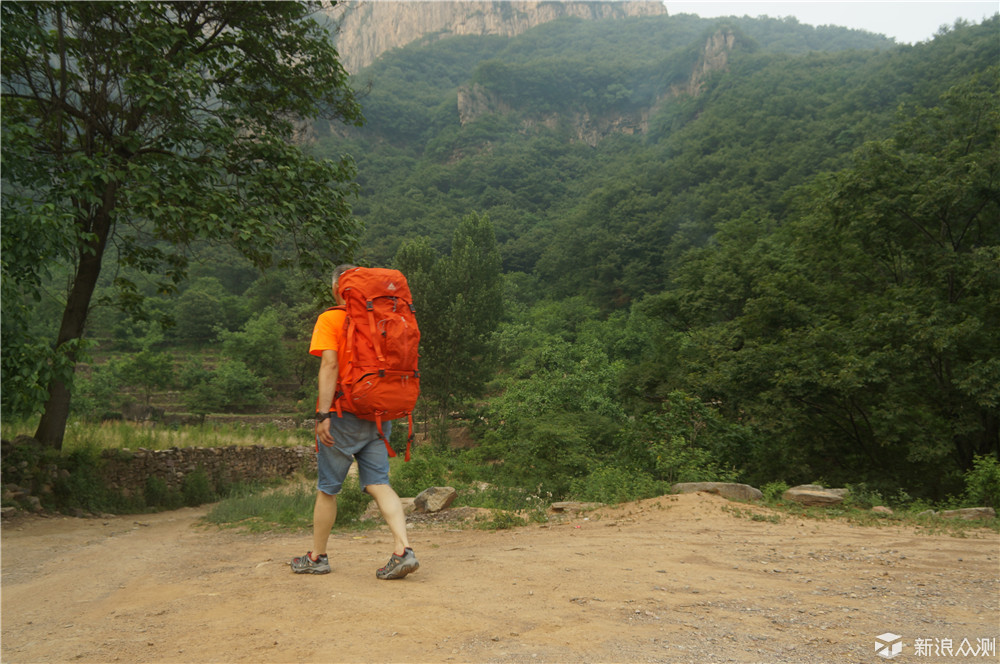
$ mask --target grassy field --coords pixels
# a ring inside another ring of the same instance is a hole
[[[276,446],[312,446],[312,429],[296,426],[294,416],[225,417],[199,424],[169,425],[121,421],[99,422],[72,419],[68,425],[62,453],[48,452],[72,464],[95,463],[99,450],[156,450],[177,447]],[[545,522],[552,497],[535,495],[521,488],[502,485],[489,464],[483,464],[465,450],[446,449],[430,444],[416,447],[411,461],[404,463],[400,457],[390,460],[392,483],[401,496],[413,496],[431,486],[454,486],[460,493],[455,505],[493,509],[494,518],[478,527],[501,529],[533,521]],[[805,508],[780,498],[785,483],[764,486],[766,514],[734,502],[730,508],[740,517],[777,522],[786,518],[845,519],[860,526],[879,527],[888,525],[905,526],[962,537],[969,531],[984,528],[1000,531],[1000,519],[972,522],[945,519],[928,511],[962,506],[958,498],[936,505],[897,498],[887,500],[861,485],[853,487],[850,499],[837,508]],[[223,495],[212,494],[210,502],[219,501],[206,520],[211,523],[254,531],[309,529],[311,525],[311,508],[315,493],[314,475],[285,482],[233,487]],[[339,506],[338,528],[363,528],[372,526],[358,519],[371,499],[361,492],[353,477],[345,487]],[[977,475],[970,475],[970,486],[990,485],[977,493],[991,496],[1000,477],[996,464],[984,464]],[[7,419],[0,423],[4,440],[33,433],[38,421]],[[893,514],[873,513],[872,505],[894,505]],[[148,509],[177,507],[173,503],[149,504]],[[74,472],[74,478],[90,478],[88,473]]]
[[[63,446],[64,453],[79,449],[142,449],[156,450],[177,447],[215,447],[260,445],[273,446],[313,445],[313,431],[308,428],[290,428],[275,418],[226,418],[215,421],[208,417],[202,424],[166,425],[150,422],[109,421],[97,422],[71,418],[67,426]],[[38,419],[20,420],[5,419],[0,425],[3,439],[12,440],[19,435],[33,435]]]

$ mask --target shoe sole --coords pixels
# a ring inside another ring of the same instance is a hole
[[[297,568],[293,561],[288,564],[291,566],[293,573],[300,574],[327,574],[331,572],[331,568],[328,563],[321,567],[317,566],[308,566]]]
[[[419,561],[414,561],[411,563],[401,565],[388,574],[383,576],[378,576],[379,579],[388,580],[402,579],[409,574],[416,571],[419,567]]]
[[[316,569],[294,569],[293,567],[293,572],[297,574],[327,574],[332,571],[329,569],[320,570]]]

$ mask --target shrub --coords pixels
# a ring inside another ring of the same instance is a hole
[[[648,470],[654,478],[668,483],[704,481],[736,481],[738,473],[725,465],[725,460],[734,457],[733,450],[745,445],[749,434],[744,426],[727,422],[717,411],[694,397],[680,391],[671,393],[659,412],[649,413],[628,424],[621,432],[618,443],[619,448],[630,465]]]
[[[392,486],[400,496],[415,496],[429,487],[446,485],[450,484],[449,453],[430,446],[422,446],[418,454],[414,454],[409,462],[394,464],[391,478]]]
[[[118,375],[123,385],[141,388],[145,402],[148,406],[154,390],[170,387],[174,380],[173,371],[173,357],[168,353],[157,353],[148,348],[126,358],[119,364]]]
[[[133,510],[138,511],[142,506],[133,501],[126,500],[119,494],[108,489],[100,472],[101,464],[100,451],[96,446],[84,445],[62,457],[60,465],[66,472],[60,472],[52,484],[53,507],[57,509],[80,509],[90,512],[119,512]]]
[[[482,445],[470,453],[484,464],[499,462],[494,470],[496,480],[507,485],[523,487],[540,487],[540,490],[561,498],[569,493],[573,479],[587,475],[598,453],[595,448],[608,448],[616,433],[615,421],[595,413],[571,413],[567,412],[533,416],[528,413],[520,415],[517,422],[509,422],[502,429],[486,431]]]
[[[1000,507],[1000,463],[994,456],[976,456],[973,461],[973,468],[965,473],[965,501],[973,506],[987,506],[996,508]]]
[[[665,493],[666,483],[655,481],[652,476],[642,471],[607,465],[601,465],[584,478],[575,478],[571,483],[570,494],[579,500],[612,504],[653,497]]]
[[[198,466],[195,471],[187,474],[182,481],[181,493],[185,504],[190,507],[212,502],[218,498],[211,480],[203,466]]]
[[[80,375],[75,381],[73,397],[71,404],[72,412],[91,418],[97,418],[106,413],[114,411],[121,405],[115,400],[119,395],[122,382],[119,375],[119,362],[110,361],[104,364],[92,367],[89,376]]]
[[[361,516],[373,499],[369,494],[361,491],[357,478],[348,477],[341,491],[338,495],[337,506],[337,527],[346,527],[358,524]]]
[[[477,528],[488,530],[493,530],[508,529],[521,526],[526,525],[527,521],[525,518],[521,517],[514,513],[502,510],[492,510],[490,519],[477,523]]]
[[[214,339],[219,328],[230,330],[238,328],[248,318],[245,304],[241,299],[229,293],[221,282],[216,277],[200,277],[190,281],[187,288],[174,302],[176,324],[170,331],[171,336],[191,342],[206,342]]]
[[[207,413],[225,411],[237,411],[262,405],[266,402],[268,393],[261,378],[255,374],[242,361],[224,360],[214,372],[207,372],[202,375],[201,381],[189,389],[184,398],[185,404],[192,413]],[[186,382],[197,373],[192,369],[186,368],[182,379]]]
[[[221,342],[224,356],[231,360],[238,361],[254,368],[254,373],[274,381],[280,381],[287,377],[291,364],[290,354],[283,340],[285,330],[279,311],[273,308],[267,308],[263,312],[247,321],[238,332],[219,330],[218,337]]]
[[[788,484],[783,481],[776,481],[765,484],[761,489],[765,502],[775,502],[781,500],[784,493],[786,491],[790,488]]]
[[[845,499],[844,504],[848,506],[864,509],[868,509],[874,506],[887,504],[882,492],[865,482],[847,485],[849,492]]]
[[[224,408],[228,410],[252,407],[261,405],[266,402],[267,394],[262,379],[258,376],[243,362],[227,360],[222,363],[214,373],[210,384],[220,399]]]
[[[211,372],[204,368],[204,365],[199,357],[191,356],[182,366],[179,373],[179,382],[181,387],[186,390],[194,389],[199,385],[209,381],[211,377]]]
[[[144,496],[147,507],[158,509],[175,509],[181,507],[184,503],[184,499],[180,492],[175,489],[169,489],[165,480],[159,477],[151,475],[146,479],[144,490]]]

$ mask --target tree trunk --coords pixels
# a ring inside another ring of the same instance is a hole
[[[111,211],[114,205],[115,187],[112,183],[105,189],[103,202],[91,226],[93,235],[91,240],[81,246],[78,265],[67,300],[57,338],[54,362],[67,366],[65,371],[55,370],[48,386],[49,395],[34,437],[44,445],[61,450],[69,413],[71,394],[69,382],[78,360],[79,342],[83,337],[91,300],[100,274],[103,256],[111,226]]]

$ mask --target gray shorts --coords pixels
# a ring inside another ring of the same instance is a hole
[[[368,485],[382,484],[389,485],[389,466],[387,449],[384,442],[379,436],[376,423],[359,418],[352,413],[344,412],[340,418],[334,411],[329,418],[330,431],[335,443],[332,447],[328,447],[317,441],[318,490],[330,495],[335,495],[339,493],[353,461],[357,460],[360,484],[363,491]],[[391,422],[383,422],[382,426],[387,440],[391,434]]]

